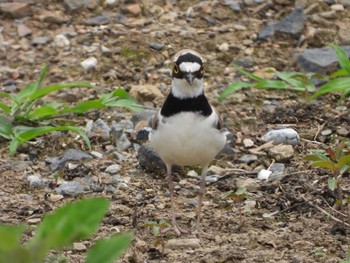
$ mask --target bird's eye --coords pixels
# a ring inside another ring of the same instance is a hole
[[[175,74],[179,73],[179,69],[177,65],[178,64],[174,64],[174,66],[173,70]]]
[[[203,74],[204,72],[204,70],[203,65],[200,70],[200,73]]]

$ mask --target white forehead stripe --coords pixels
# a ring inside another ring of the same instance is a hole
[[[182,62],[179,66],[180,70],[183,72],[195,72],[199,70],[201,66],[200,65],[199,63],[195,62]]]

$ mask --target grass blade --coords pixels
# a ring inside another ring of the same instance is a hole
[[[24,232],[25,230],[25,226],[21,225],[17,226],[9,225],[0,225],[0,253],[14,249],[18,246],[20,245],[21,236]]]
[[[4,103],[0,103],[0,109],[2,109],[6,114],[10,114],[11,110],[11,108],[5,104]]]
[[[31,94],[28,98],[30,101],[41,98],[42,97],[52,92],[67,88],[82,87],[92,88],[95,87],[91,84],[87,82],[72,82],[74,83],[58,84],[57,84],[45,87],[38,90]]]
[[[234,65],[237,70],[248,77],[254,80],[259,81],[264,79],[262,78],[261,78],[252,73],[251,73],[236,65]]]
[[[332,93],[336,91],[342,91],[348,89],[350,86],[350,78],[338,78],[329,81],[325,84],[321,86],[319,90],[314,94],[311,96],[309,100],[315,99],[321,95],[327,94],[328,93]]]
[[[219,97],[219,101],[223,101],[226,97],[235,92],[243,88],[245,88],[253,86],[254,84],[246,82],[236,82],[230,85],[225,89],[223,91],[220,95]]]
[[[29,113],[28,118],[29,120],[34,121],[39,119],[41,120],[46,119],[43,117],[51,117],[55,115],[59,114],[59,110],[57,110],[57,108],[58,104],[55,108],[55,106],[51,104],[48,104],[37,108]]]
[[[350,75],[350,63],[348,55],[346,51],[342,48],[336,45],[331,45],[331,47],[335,50],[338,60],[339,64],[342,69],[345,69]]]
[[[15,136],[15,138],[11,141],[10,146],[10,155],[12,156],[16,153],[16,149],[21,145],[24,143],[44,134],[53,132],[58,131],[70,131],[79,135],[80,135],[85,142],[89,149],[91,149],[91,144],[89,139],[86,135],[80,128],[71,126],[59,126],[55,127],[49,126],[41,126],[43,127],[26,128],[21,130],[21,132],[17,126],[14,132]]]
[[[0,136],[5,138],[6,139],[11,139],[12,132],[13,128],[13,124],[8,120],[2,116],[0,116]]]
[[[86,263],[97,263],[95,262],[111,263],[115,262],[116,259],[119,258],[129,245],[132,239],[131,233],[126,233],[124,234],[119,234],[109,239],[105,240],[101,240],[97,241],[95,245],[91,248],[87,255]]]
[[[254,88],[263,89],[286,89],[288,85],[285,82],[277,80],[261,79],[263,80],[261,80],[253,86]]]
[[[42,82],[46,75],[48,67],[47,63],[42,70],[41,73],[38,83],[38,88],[39,88]]]

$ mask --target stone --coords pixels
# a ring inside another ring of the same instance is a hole
[[[292,145],[286,145],[280,144],[274,146],[269,149],[269,153],[272,158],[276,160],[276,162],[286,162],[290,160],[293,156],[294,154],[294,150]]]
[[[233,64],[237,65],[244,68],[250,68],[254,66],[255,64],[255,63],[252,59],[251,57],[241,57],[233,61]]]
[[[205,179],[206,182],[209,183],[213,183],[218,181],[220,177],[219,175],[207,175]]]
[[[259,158],[255,155],[250,154],[246,154],[244,155],[239,158],[238,159],[239,162],[246,163],[248,164],[253,162],[257,160]]]
[[[163,49],[164,48],[164,44],[162,43],[151,43],[150,42],[149,47],[155,50],[158,50],[159,51]]]
[[[328,136],[332,134],[332,130],[330,129],[325,129],[327,130],[322,130],[321,133],[321,135],[326,136]]]
[[[59,48],[62,48],[66,50],[69,50],[70,46],[70,42],[67,37],[62,34],[61,34],[54,36],[54,45]]]
[[[254,146],[254,141],[253,140],[249,138],[245,138],[244,140],[243,138],[243,143],[246,148],[250,148]]]
[[[0,3],[0,13],[4,14],[6,16],[13,18],[21,18],[32,15],[32,11],[31,7],[29,3],[11,2],[8,2],[4,3]]]
[[[142,252],[145,252],[147,248],[149,243],[148,243],[145,241],[141,240],[137,240],[135,244],[136,249],[137,249]]]
[[[79,11],[83,8],[84,4],[84,0],[63,0],[63,5],[65,8],[69,13],[73,13]]]
[[[257,179],[249,178],[238,178],[236,182],[236,187],[239,188],[245,188],[247,192],[251,192],[256,191],[259,187],[260,186]]]
[[[159,156],[148,144],[143,144],[139,149],[137,157],[140,166],[144,169],[148,171],[153,171],[166,170],[165,164],[164,163]]]
[[[79,242],[73,242],[73,250],[76,251],[86,251],[87,249],[87,248],[83,243]]]
[[[274,141],[274,144],[281,144],[295,145],[300,143],[300,136],[294,129],[288,128],[285,129],[271,130],[262,137],[262,140],[266,142],[273,141]]]
[[[294,11],[289,14],[282,20],[276,23],[274,27],[275,33],[276,36],[280,35],[283,36],[288,35],[296,38],[300,37],[303,32],[305,24],[305,19],[304,12],[303,8],[296,8]]]
[[[85,130],[86,133],[89,138],[96,137],[101,139],[105,141],[109,140],[111,129],[106,122],[101,119],[99,119],[94,122],[92,120],[88,121],[86,125]]]
[[[129,94],[133,97],[138,101],[142,103],[143,102],[162,101],[163,101],[164,96],[156,86],[146,84],[148,85],[135,85],[131,87]]]
[[[50,37],[40,36],[42,37],[37,37],[32,40],[31,44],[34,46],[40,45],[44,45],[48,44],[51,40],[51,38]]]
[[[225,42],[226,43],[223,43],[217,46],[219,51],[224,52],[230,51],[229,50],[229,44]]]
[[[335,11],[344,11],[344,6],[340,4],[333,4],[332,6],[331,4],[331,9]]]
[[[224,5],[228,6],[231,10],[236,11],[241,11],[241,9],[239,1],[235,0],[225,0],[224,3]]]
[[[39,176],[35,175],[31,175],[27,177],[27,181],[28,181],[30,189],[31,188],[39,188],[43,187],[44,183]]]
[[[53,24],[57,24],[59,25],[65,23],[69,21],[69,17],[59,10],[55,11],[51,10],[52,11],[42,10],[41,11],[41,15],[40,13],[39,18],[43,21],[47,23]]]
[[[165,247],[169,249],[184,249],[195,248],[199,248],[200,246],[200,239],[194,238],[190,238],[186,239],[182,238],[183,239],[171,239],[166,242]]]
[[[259,171],[257,175],[257,178],[260,180],[268,180],[270,176],[273,173],[269,170],[267,170],[263,169]]]
[[[117,4],[118,0],[105,0],[105,5],[109,6],[113,6]]]
[[[224,175],[226,173],[226,169],[223,168],[215,165],[213,165],[208,168],[208,173],[212,173],[218,175]]]
[[[307,72],[313,72],[323,74],[328,74],[333,71],[338,65],[338,60],[334,49],[326,47],[328,48],[322,48],[306,49],[301,52],[297,59],[297,66],[303,70]],[[350,57],[350,46],[342,46],[342,47]]]
[[[82,67],[86,70],[90,70],[95,69],[96,65],[97,67],[98,61],[95,57],[90,57],[86,59],[80,63]]]
[[[126,11],[130,14],[135,15],[133,16],[137,16],[141,14],[141,9],[140,5],[136,3],[137,4],[132,4],[127,6],[126,9]]]
[[[32,30],[30,28],[23,24],[18,24],[17,27],[18,36],[21,37],[26,37],[32,35]]]
[[[57,202],[63,199],[64,197],[63,195],[51,194],[49,196],[49,200],[52,202]]]
[[[62,183],[59,187],[58,187],[55,189],[57,194],[72,196],[74,197],[80,195],[84,193],[84,188],[81,183],[80,183],[76,181],[70,181]]]
[[[341,0],[338,2],[346,8],[350,7],[350,0]]]
[[[340,127],[337,131],[337,133],[338,135],[346,137],[347,136],[350,134],[350,132],[347,128],[343,127]]]
[[[268,22],[259,32],[257,38],[257,40],[266,40],[273,37],[274,36],[275,28],[275,22]]]
[[[133,122],[134,126],[141,121],[145,120],[149,121],[157,112],[156,110],[142,110],[144,111],[134,112],[130,120]]]
[[[98,158],[99,159],[103,157],[103,154],[99,152],[95,151],[92,151],[90,152],[91,156],[95,157],[93,158]]]
[[[117,191],[115,187],[111,185],[107,185],[106,189],[106,193],[115,194]]]
[[[108,166],[105,171],[106,172],[110,174],[115,174],[119,172],[121,170],[120,166],[121,165],[115,164]]]
[[[103,45],[100,46],[102,54],[108,56],[112,54],[112,50],[107,47]]]
[[[269,180],[279,180],[283,178],[285,174],[284,175],[285,168],[285,164],[281,163],[273,163],[270,168],[270,170],[272,173],[269,178]]]
[[[87,19],[86,24],[92,26],[102,25],[107,24],[110,22],[110,17],[106,15],[102,15],[98,16]]]
[[[62,159],[69,161],[75,161],[88,160],[92,159],[92,156],[89,154],[83,151],[76,149],[69,149],[64,152]]]

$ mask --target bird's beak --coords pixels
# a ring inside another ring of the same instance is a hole
[[[185,78],[190,85],[192,85],[193,81],[195,77],[194,76],[191,72],[187,73],[187,75],[186,73]]]

